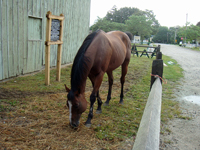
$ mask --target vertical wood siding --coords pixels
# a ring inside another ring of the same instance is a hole
[[[90,0],[0,0],[0,80],[19,75],[36,71],[44,68],[45,62],[45,51],[46,23],[46,12],[51,11],[53,15],[59,15],[63,13],[65,17],[64,24],[63,43],[62,52],[62,64],[66,64],[72,62],[78,49],[87,35],[89,31],[90,9]],[[50,66],[56,66],[57,52],[57,45],[51,45],[51,55],[50,59],[51,63]]]

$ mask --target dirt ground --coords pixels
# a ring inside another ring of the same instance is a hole
[[[160,140],[160,150],[200,150],[200,77],[199,79],[200,71],[200,51],[194,51],[189,49],[171,45],[165,45],[161,45],[161,50],[163,54],[171,57],[176,60],[179,65],[184,69],[184,77],[181,81],[181,85],[174,91],[176,98],[175,100],[179,101],[184,116],[187,116],[191,118],[190,120],[176,118],[170,121],[166,127],[170,132],[164,135],[161,135]],[[195,97],[195,99],[190,101],[190,102],[185,99],[189,96],[190,97]]]

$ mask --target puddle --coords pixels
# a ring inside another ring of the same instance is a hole
[[[200,96],[187,96],[183,98],[185,100],[192,103],[200,105]]]

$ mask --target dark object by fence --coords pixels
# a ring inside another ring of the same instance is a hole
[[[160,45],[158,45],[158,47],[147,46],[141,45],[135,45],[135,43],[132,47],[131,52],[132,53],[134,54],[132,55],[137,54],[138,57],[138,52],[142,52],[143,53],[139,56],[142,57],[140,56],[144,55],[149,54],[147,53],[152,53],[151,58],[154,56],[156,56],[159,51],[160,53]],[[152,52],[145,51],[137,51],[137,47],[153,48],[154,48],[154,51]],[[145,52],[146,53],[146,54],[143,54]],[[148,55],[147,56],[149,59]]]
[[[151,90],[144,111],[140,124],[137,134],[135,142],[132,150],[159,150],[160,132],[160,122],[161,112],[162,92],[162,80],[159,78],[162,77],[163,71],[163,60],[161,60],[162,56],[162,52],[158,52],[156,56],[157,59],[153,61],[152,65],[152,69],[151,82]]]
[[[152,59],[155,55],[156,57],[156,50],[157,52],[156,47],[155,49],[151,55],[151,57]]]
[[[162,53],[160,52],[158,52],[156,56],[157,59],[153,61],[152,66],[152,72],[151,75],[152,73],[151,79],[151,81],[150,90],[153,84],[156,79],[156,76],[160,76],[158,77],[162,78],[163,70],[163,66]],[[162,81],[160,78],[161,82],[162,84]]]
[[[144,48],[144,50],[140,56],[141,57],[143,56],[141,55],[146,55],[149,59],[149,56],[146,50]]]
[[[133,53],[133,55],[136,54],[138,58],[139,53],[138,55],[137,48],[133,46],[131,50],[131,53]]]

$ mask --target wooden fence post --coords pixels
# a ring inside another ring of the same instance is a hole
[[[155,60],[153,60],[152,66],[151,81],[150,90],[153,84],[156,79],[155,77],[157,76],[158,77],[162,78],[163,72],[163,66],[162,53],[160,52],[158,52],[156,56],[157,59]],[[162,80],[160,78],[160,80],[162,84]]]
[[[46,44],[45,51],[45,84],[48,85],[49,85],[50,81],[50,45],[48,45],[45,43]],[[50,41],[51,39],[51,26],[52,20],[51,18],[47,18],[46,31],[46,41]],[[52,12],[48,11],[46,16],[50,15],[51,13]]]
[[[61,67],[61,60],[62,48],[62,44],[60,44],[58,45],[57,60],[57,73],[56,80],[59,81],[60,81]],[[61,21],[60,26],[60,33],[59,40],[62,41],[63,41],[63,21]],[[64,17],[64,15],[63,14],[59,15]]]

